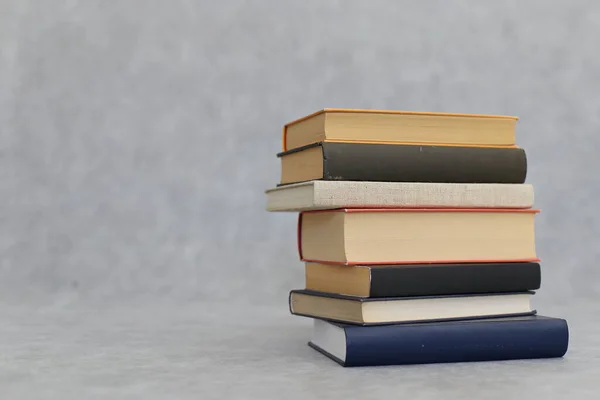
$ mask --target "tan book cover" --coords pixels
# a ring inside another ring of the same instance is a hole
[[[299,257],[302,261],[354,265],[429,263],[499,262],[520,262],[539,261],[536,255],[534,217],[540,210],[474,209],[348,209],[301,212],[298,221],[298,247]]]
[[[286,151],[319,142],[342,142],[435,145],[490,147],[516,147],[515,131],[518,117],[512,116],[411,111],[326,108],[283,125],[282,150]]]

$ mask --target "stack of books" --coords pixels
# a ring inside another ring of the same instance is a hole
[[[530,300],[541,284],[540,261],[536,253],[534,224],[535,216],[533,186],[526,184],[527,162],[525,150],[516,146],[516,117],[483,115],[366,110],[324,109],[283,126],[283,151],[277,155],[281,164],[281,181],[267,192],[267,211],[298,213],[298,255],[305,264],[305,286],[289,293],[290,313],[313,319],[313,335],[307,344],[344,366],[369,366],[563,357],[570,339],[566,320],[538,315]]]

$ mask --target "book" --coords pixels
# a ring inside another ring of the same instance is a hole
[[[400,143],[452,145],[493,146],[515,146],[515,131],[518,117],[490,115],[380,110],[344,109],[326,108],[285,124],[283,128],[282,149],[287,150],[297,148],[308,144],[325,141],[374,142],[393,144]]]
[[[323,319],[351,324],[365,325],[391,324],[422,321],[435,321],[521,315],[536,313],[531,304],[531,298],[534,292],[505,293],[494,293],[471,295],[431,296],[368,298],[312,291],[304,289],[299,289],[290,291],[289,300],[289,308],[292,315]]]
[[[372,266],[360,265],[351,266],[345,265],[310,263],[305,263],[305,286],[307,290],[371,298],[466,294],[514,292],[532,291],[540,288],[541,280],[540,264],[532,262],[526,263],[487,263],[379,265]]]
[[[435,263],[494,262],[537,262],[534,226],[534,218],[538,210],[525,209],[401,209],[382,208],[378,209],[346,209],[307,211],[299,212],[298,225],[298,250],[300,260],[307,262],[332,263],[354,265]]]
[[[355,367],[488,361],[527,359],[560,358],[566,354],[569,344],[569,330],[567,322],[563,319],[536,315],[519,317],[483,319],[475,320],[366,327],[341,324],[315,319],[313,323],[313,335],[307,345],[345,367]]]
[[[525,151],[520,148],[493,148],[442,146],[396,145],[355,143],[322,142],[279,153],[281,173],[279,185],[315,180],[407,182],[474,183],[495,183],[518,184],[524,183],[527,175],[527,160]]]
[[[534,193],[533,186],[529,184],[461,184],[418,182],[378,182],[356,181],[329,181],[317,180],[275,187],[266,190],[267,200],[266,210],[275,212],[280,211],[289,211],[293,212],[326,209],[363,207],[361,208],[381,208],[385,207],[406,208],[532,208],[534,203]]]

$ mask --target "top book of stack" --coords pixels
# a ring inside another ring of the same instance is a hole
[[[376,110],[342,109],[326,108],[286,124],[283,128],[282,148],[284,152],[323,142],[340,142],[401,144],[490,147],[517,147],[515,133],[518,117],[490,115]]]
[[[286,124],[283,129],[282,145],[283,151],[277,154],[281,161],[281,179],[278,186],[318,180],[330,181],[415,182],[521,184],[525,182],[527,167],[525,151],[517,146],[515,134],[517,117],[507,116],[373,110],[325,109]]]

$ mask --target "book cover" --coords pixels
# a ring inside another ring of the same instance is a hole
[[[265,191],[267,198],[266,211],[295,212],[324,209],[347,208],[465,208],[531,208],[534,203],[534,187],[529,184],[500,184],[496,183],[482,184],[437,183],[425,182],[384,182],[362,181],[330,181],[316,180],[274,187]]]
[[[313,291],[305,289],[291,290],[289,296],[289,311],[293,315],[364,326],[389,325],[428,321],[445,321],[528,315],[538,313],[532,306],[531,299],[535,292],[531,291],[525,292],[471,294],[436,296],[425,296],[369,298]]]
[[[398,297],[465,294],[498,293],[531,291],[539,289],[541,284],[541,271],[540,264],[535,262],[507,263],[468,263],[381,265],[368,266],[358,265],[354,266],[331,264],[306,263],[306,289],[310,290],[362,297]]]
[[[329,210],[313,210],[299,213],[297,225],[297,242],[298,254],[301,261],[309,262],[351,265],[379,265],[402,264],[526,262],[539,262],[535,247],[534,216],[540,211],[535,209],[500,209],[486,208],[480,209],[420,208],[344,208]],[[347,220],[356,214],[370,215],[369,220],[361,219],[349,224]],[[431,234],[439,239],[439,231],[447,232],[447,240],[430,241]],[[403,218],[408,214],[420,214],[419,218]],[[472,247],[474,239],[480,245]],[[310,216],[321,216],[317,220]],[[498,219],[494,214],[503,216]],[[314,219],[307,224],[309,218]]]
[[[312,337],[309,346],[345,367],[353,367],[489,361],[525,359],[559,358],[567,353],[569,342],[569,332],[567,320],[537,315],[518,317],[481,319],[475,320],[364,327],[341,324],[315,319]]]
[[[515,147],[515,130],[518,117],[513,116],[457,113],[392,110],[325,108],[285,124],[282,133],[282,149],[285,151],[318,141],[347,141],[395,144],[404,143],[501,147]]]
[[[337,142],[320,142],[277,154],[281,164],[281,177],[279,185],[315,180],[371,181],[396,182],[479,183],[494,183],[521,184],[525,182],[527,174],[527,158],[524,148],[493,148],[425,145],[397,145]]]

